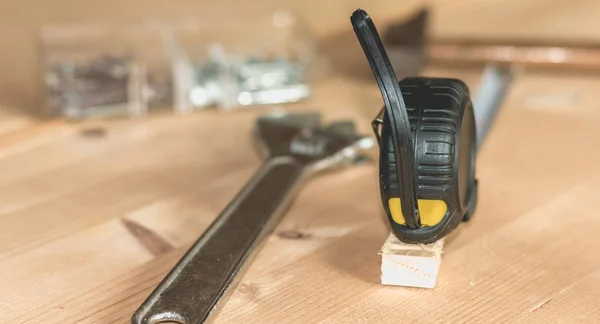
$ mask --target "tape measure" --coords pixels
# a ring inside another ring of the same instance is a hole
[[[467,85],[462,80],[442,78],[410,77],[398,82],[390,62],[372,20],[364,10],[358,9],[351,17],[352,24],[377,81],[384,101],[385,106],[372,124],[380,147],[380,163],[379,167],[380,187],[382,202],[394,233],[400,240],[409,243],[429,243],[439,240],[471,217],[475,209],[477,198],[477,181],[475,177],[475,166],[477,143],[474,113]]]

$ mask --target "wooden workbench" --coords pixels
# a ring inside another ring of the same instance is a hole
[[[517,78],[503,109],[478,158],[479,203],[476,215],[447,243],[437,287],[432,290],[380,286],[378,250],[389,231],[381,216],[376,164],[368,164],[320,176],[307,183],[277,231],[272,235],[218,318],[218,323],[600,323],[600,271],[600,170],[598,164],[600,77],[525,73]],[[186,116],[163,115],[140,120],[99,121],[76,124],[31,121],[18,117],[6,118],[0,140],[0,323],[126,323],[137,307],[250,176],[260,163],[249,136],[254,118],[270,108],[263,108],[229,113],[205,111]],[[308,109],[322,111],[326,119],[353,118],[364,132],[382,103],[374,81],[340,73],[318,81],[312,101],[286,108],[293,111]],[[475,87],[478,71],[428,70],[426,74],[459,76]]]

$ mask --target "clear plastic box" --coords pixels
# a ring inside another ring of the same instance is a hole
[[[164,26],[155,24],[145,25],[99,25],[47,26],[41,30],[41,44],[45,63],[44,78],[47,89],[49,110],[52,115],[77,119],[90,117],[131,116],[145,115],[149,110],[172,106],[172,89],[171,66],[168,62],[164,44]]]
[[[277,12],[259,17],[236,19],[232,17],[212,22],[203,21],[199,22],[180,23],[172,28],[170,37],[167,43],[168,51],[172,59],[173,76],[175,87],[174,99],[176,111],[183,112],[214,106],[226,109],[252,105],[285,103],[298,101],[307,98],[310,94],[309,84],[312,64],[317,56],[316,40],[304,23],[294,14],[287,12]]]

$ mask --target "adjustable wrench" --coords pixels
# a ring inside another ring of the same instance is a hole
[[[375,146],[374,138],[357,135],[352,122],[338,122],[325,127],[321,127],[319,115],[315,114],[284,115],[261,116],[256,123],[255,134],[266,158],[259,170],[163,280],[134,314],[131,320],[132,324],[149,324],[170,323],[193,324],[211,322],[230,295],[252,259],[257,253],[262,242],[273,230],[280,221],[284,211],[300,181],[317,172],[352,163],[363,157],[362,153]]]

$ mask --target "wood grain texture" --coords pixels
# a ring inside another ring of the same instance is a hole
[[[440,265],[442,260],[443,249],[446,238],[443,238],[435,242],[428,244],[411,244],[402,242],[392,233],[390,233],[381,248],[381,272],[380,281],[382,285],[424,288],[434,288],[438,277]]]
[[[385,222],[376,215],[379,208],[376,165],[368,164],[316,178],[305,186],[279,229],[270,238],[220,316],[217,322],[274,323],[283,321],[299,323],[400,322],[564,322],[595,323],[599,316],[596,306],[600,243],[594,238],[600,226],[596,213],[600,192],[600,172],[594,168],[599,154],[587,148],[600,138],[597,126],[600,115],[584,106],[600,84],[600,80],[578,77],[560,77],[578,87],[562,89],[577,92],[577,103],[560,108],[527,107],[527,96],[547,93],[547,76],[523,75],[517,81],[508,101],[477,162],[481,191],[477,215],[447,245],[436,288],[430,291],[379,286],[379,249],[387,234]],[[265,109],[229,113],[225,124],[221,113],[208,111],[184,117],[159,117],[145,120],[104,122],[105,138],[87,138],[77,131],[22,152],[2,156],[0,168],[7,171],[0,176],[1,227],[5,229],[0,236],[0,308],[7,323],[125,323],[134,310],[250,176],[259,163],[248,136],[253,119]],[[322,110],[328,119],[343,117],[355,118],[366,132],[369,118],[380,104],[375,86],[335,77],[319,84],[311,107],[336,107]],[[447,70],[427,72],[447,75]],[[302,110],[306,106],[293,106],[291,110]]]
[[[476,215],[447,243],[436,289],[428,290],[380,286],[378,251],[388,234],[385,221],[377,215],[380,209],[376,164],[368,164],[319,176],[306,184],[283,221],[262,250],[218,318],[218,323],[596,323],[600,322],[600,240],[595,239],[600,230],[600,171],[597,167],[600,153],[594,149],[600,139],[599,78],[587,76],[524,73],[517,78],[501,113],[478,158],[479,203]],[[260,162],[249,136],[254,118],[271,108],[261,108],[225,114],[207,110],[184,117],[161,116],[140,120],[121,120],[76,124],[10,126],[0,140],[0,323],[126,323],[137,307],[252,174]],[[285,108],[292,111],[309,109],[322,111],[326,119],[349,118],[356,120],[363,132],[370,132],[369,122],[382,105],[375,82],[345,74],[320,81],[310,102]],[[523,30],[532,24],[539,30],[571,11],[558,3],[555,10],[545,1],[531,1],[520,4],[523,11],[537,10],[535,20],[514,19]],[[477,83],[478,71],[428,70],[424,74],[463,77],[472,87]],[[433,1],[461,18],[460,10],[484,6],[482,1],[464,0],[463,8],[455,1]],[[508,8],[497,1],[484,2],[504,13]],[[444,22],[448,25],[468,26],[464,19]],[[88,127],[105,129],[89,137]],[[502,28],[499,24],[482,28],[490,30]]]

